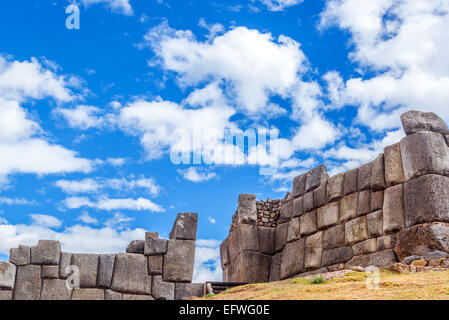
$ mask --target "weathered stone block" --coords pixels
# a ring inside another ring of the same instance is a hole
[[[287,240],[288,243],[291,242],[298,240],[300,237],[300,225],[299,218],[293,218],[289,223],[289,227],[288,231]]]
[[[437,133],[429,132],[419,132],[412,135],[408,136],[401,140],[400,144],[405,181],[427,174],[438,174],[448,176],[449,174],[449,150],[442,135]]]
[[[257,224],[257,215],[256,196],[252,194],[242,194],[239,196],[238,203],[238,223],[243,224]]]
[[[372,212],[383,209],[384,196],[384,192],[383,190],[381,191],[373,192],[371,193],[370,210]]]
[[[285,246],[287,242],[288,232],[289,223],[284,223],[282,224],[281,224],[276,227],[275,242],[275,251],[278,252],[282,250]]]
[[[300,232],[301,236],[306,235],[312,234],[312,233],[316,232],[317,228],[316,210],[311,212],[307,213],[300,217]]]
[[[305,187],[307,175],[307,173],[305,173],[294,178],[293,182],[293,186],[292,193],[293,197],[296,198],[303,195],[305,192]]]
[[[13,263],[7,262],[0,262],[0,289],[14,289],[16,274],[17,267]]]
[[[323,240],[323,245],[324,249],[330,249],[341,246],[345,244],[345,226],[344,224],[340,224],[328,229],[324,231]]]
[[[30,247],[27,246],[19,245],[19,247],[10,249],[10,262],[16,265],[17,266],[21,266],[25,265],[30,264],[30,255],[31,257]]]
[[[377,250],[382,251],[389,249],[393,249],[396,245],[397,241],[397,235],[395,234],[393,235],[388,235],[381,237],[377,238]]]
[[[233,230],[228,236],[228,248],[230,263],[231,263],[236,260],[241,251],[240,242],[241,244],[240,237],[240,232],[237,230]]]
[[[398,262],[398,261],[395,254],[393,250],[383,250],[385,251],[381,251],[370,254],[370,258],[369,265],[380,267],[386,267]]]
[[[318,209],[317,210],[317,227],[319,230],[325,228],[327,228],[336,224],[339,222],[339,202],[332,202]]]
[[[330,178],[327,185],[327,202],[331,202],[333,201],[340,200],[343,195],[343,189],[345,178],[345,174],[341,173]]]
[[[14,291],[13,300],[39,300],[41,288],[41,267],[37,265],[26,265],[17,267],[16,283],[15,284]]]
[[[44,279],[42,282],[42,291],[40,296],[40,300],[71,300],[72,288],[66,286],[66,280],[60,279]]]
[[[91,288],[96,286],[98,266],[99,254],[72,254],[72,260],[71,264],[76,266],[79,268],[80,282],[80,288]]]
[[[376,252],[377,250],[377,239],[373,238],[375,239],[369,239],[362,242],[356,244],[352,247],[354,255],[362,255]]]
[[[281,255],[280,272],[280,279],[285,279],[293,276],[303,271],[304,269],[305,238],[292,243],[288,243]]]
[[[61,252],[59,267],[59,277],[62,279],[66,279],[69,274],[69,268],[71,264],[72,254],[70,253],[65,252]]]
[[[412,180],[405,183],[404,188],[404,195],[405,217],[407,227],[427,222],[449,222],[449,178],[438,175],[425,175]]]
[[[384,202],[383,213],[383,230],[385,234],[386,234],[400,230],[405,227],[404,199],[403,194],[403,185],[401,184],[389,188],[385,190]]]
[[[144,240],[133,240],[128,246],[126,249],[126,253],[144,254],[145,242]]]
[[[141,300],[145,301],[150,300],[156,300],[150,295],[146,295],[128,294],[123,294],[123,300]]]
[[[156,233],[150,232],[146,232],[145,237],[145,244],[144,253],[146,256],[153,255],[158,255],[165,254],[167,251],[167,246],[168,240],[158,238],[158,234]]]
[[[105,296],[104,291],[103,289],[85,288],[83,289],[74,289],[73,291],[71,300],[79,300],[90,301],[101,300],[105,300]]]
[[[282,253],[278,253],[274,255],[273,255],[271,260],[271,264],[269,277],[269,281],[272,282],[279,281],[280,279],[280,275],[281,263]]]
[[[173,226],[172,230],[170,234],[170,239],[187,240],[196,240],[197,227],[198,221],[198,213],[179,213]],[[257,219],[257,212],[256,217]]]
[[[385,172],[384,155],[380,154],[372,163],[371,190],[377,191],[385,189],[386,184],[385,181]]]
[[[371,191],[369,190],[364,190],[359,193],[358,204],[357,214],[358,216],[366,214],[370,212],[370,199]]]
[[[344,263],[348,261],[353,258],[353,252],[351,247],[342,247],[333,249],[328,250],[324,250],[322,260],[322,266],[329,266],[341,263]]]
[[[59,277],[59,266],[42,266],[42,273],[41,277],[44,279],[58,279]]]
[[[422,131],[430,131],[437,132],[445,134],[449,134],[449,130],[446,124],[439,116],[432,112],[424,112],[412,110],[401,115],[401,121],[406,135],[410,135]]]
[[[321,260],[323,249],[323,231],[314,234],[306,238],[305,247],[305,270],[309,270],[315,268],[321,267]]]
[[[204,294],[204,284],[202,283],[176,283],[175,286],[175,300],[186,300],[191,297],[202,297]]]
[[[0,301],[5,301],[12,300],[13,296],[13,290],[0,290]]]
[[[238,266],[238,282],[256,283],[263,282],[268,282],[271,260],[271,256],[253,252],[242,252],[237,260]]]
[[[346,172],[344,178],[344,186],[343,190],[344,190],[343,194],[346,195],[356,192],[357,192],[358,188],[358,169],[353,169],[351,170]]]
[[[313,192],[308,192],[310,193],[306,193],[303,197],[303,206],[304,212],[309,212],[314,209],[314,203],[313,196]]]
[[[230,263],[229,255],[228,250],[228,238],[227,238],[221,243],[220,248],[220,259],[222,267],[222,269]],[[148,260],[149,262],[151,261],[149,260]],[[259,231],[260,233],[260,228]]]
[[[389,146],[384,149],[385,165],[385,171],[386,187],[390,187],[399,184],[404,183],[405,179],[403,168],[401,152],[399,143],[398,143],[391,146]]]
[[[112,290],[125,293],[146,294],[151,294],[151,276],[148,276],[147,260],[144,255],[135,254],[121,253],[116,255],[114,270],[111,287]],[[177,262],[181,265],[187,264],[189,261],[181,259]],[[184,240],[169,240],[178,242]]]
[[[293,200],[293,212],[292,216],[294,217],[298,217],[304,214],[303,200],[303,196],[301,196]]]
[[[105,300],[114,300],[116,301],[123,300],[123,294],[109,289],[106,289],[105,292]]]
[[[280,214],[279,219],[279,223],[283,223],[291,220],[293,213],[293,201],[289,201],[281,206]]]
[[[382,210],[381,210],[374,212],[367,215],[367,221],[369,237],[373,238],[374,237],[378,237],[382,235],[383,231],[383,217]]]
[[[276,228],[259,226],[258,228],[259,230],[259,242],[260,252],[262,253],[269,254],[273,254],[275,251],[275,238]]]
[[[242,251],[249,250],[254,251],[258,251],[260,250],[259,243],[259,231],[257,226],[255,225],[242,224],[238,226],[237,230],[240,234],[239,238],[240,240],[240,246]]]
[[[61,250],[59,241],[47,240],[41,240],[38,242],[38,246],[31,247],[31,264],[42,265],[55,265],[59,264],[60,254]]]
[[[314,201],[314,207],[317,208],[323,206],[325,203],[326,205],[327,198],[326,200],[327,181],[323,181],[320,186],[316,188],[313,192],[314,192],[314,197],[313,195]]]
[[[103,254],[99,256],[98,267],[97,287],[106,288],[110,288],[113,274],[115,259],[115,255],[111,254]]]
[[[174,282],[192,282],[194,264],[195,248],[195,241],[185,240],[169,240],[167,252],[164,258],[163,277],[163,281]],[[257,227],[256,232],[257,234]]]
[[[326,166],[322,165],[313,169],[307,173],[306,183],[305,188],[305,192],[309,192],[315,189],[321,185],[324,181],[328,180],[329,176],[328,177]]]
[[[340,221],[343,222],[356,217],[357,216],[358,198],[358,193],[352,193],[352,194],[344,196],[342,200],[340,202]]]
[[[350,221],[345,224],[345,241],[347,245],[351,245],[355,243],[360,242],[367,239],[368,238],[367,221],[366,216],[363,216]]]
[[[163,269],[163,255],[159,255],[161,256],[148,256],[148,271],[149,275],[162,275]]]
[[[174,300],[175,296],[175,283],[171,282],[166,282],[162,280],[162,276],[153,276],[152,291],[152,295],[155,299],[160,300]]]
[[[358,189],[359,191],[371,189],[371,178],[372,168],[372,164],[371,162],[361,166],[358,170]]]

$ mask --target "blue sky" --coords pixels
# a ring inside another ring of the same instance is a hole
[[[290,188],[293,177],[319,164],[326,164],[331,175],[356,167],[375,158],[384,148],[403,137],[398,115],[409,109],[432,110],[448,121],[449,81],[449,4],[443,0],[265,0],[231,1],[115,0],[82,0],[74,2],[80,8],[80,29],[67,30],[65,8],[74,1],[17,0],[2,3],[0,13],[0,258],[7,259],[9,248],[21,244],[34,244],[39,239],[59,239],[64,250],[80,252],[121,252],[132,239],[143,239],[145,230],[158,232],[167,238],[177,212],[199,212],[198,242],[195,275],[196,281],[220,279],[218,244],[226,237],[239,193],[255,193],[259,199],[282,198]],[[179,130],[192,134],[199,126],[205,143],[195,153],[220,150],[220,134],[229,129],[234,133],[254,129],[278,129],[279,135],[267,152],[239,150],[238,158],[246,153],[256,162],[228,163],[216,155],[211,163],[174,165],[169,154],[185,146],[178,136]],[[260,175],[260,167],[276,167],[273,175]]]

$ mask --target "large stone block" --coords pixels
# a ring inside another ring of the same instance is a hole
[[[202,297],[204,294],[204,284],[202,283],[176,283],[175,286],[175,300],[187,300],[188,298],[195,297]]]
[[[358,189],[359,191],[372,189],[371,188],[371,180],[372,166],[372,162],[371,162],[361,166],[358,170]]]
[[[123,294],[109,289],[106,289],[105,292],[105,300],[109,300],[118,301],[123,300]]]
[[[103,254],[99,256],[98,268],[97,287],[108,288],[110,288],[113,274],[115,259],[115,255],[111,254]]]
[[[237,260],[238,266],[238,282],[255,283],[264,282],[268,282],[271,262],[271,256],[258,253],[254,252],[242,252]]]
[[[318,209],[317,210],[317,228],[320,230],[324,228],[327,228],[336,224],[339,222],[339,202],[332,202]]]
[[[368,231],[369,237],[373,238],[374,237],[378,237],[382,235],[383,233],[383,215],[381,210],[374,212],[367,215],[367,219]]]
[[[17,266],[12,263],[8,262],[0,262],[0,289],[14,289],[14,288],[16,273],[17,268],[15,267]]]
[[[393,249],[396,245],[397,241],[397,234],[391,234],[393,235],[388,235],[381,237],[377,238],[377,250],[382,251],[389,249]]]
[[[47,240],[41,240],[38,242],[38,246],[31,247],[31,264],[40,265],[55,265],[59,264],[60,254],[61,250],[59,241]]]
[[[147,256],[154,255],[158,255],[165,254],[167,251],[167,245],[168,241],[165,239],[161,239],[159,238],[157,233],[151,232],[146,232],[145,237],[145,243],[144,254]]]
[[[252,194],[242,194],[239,196],[238,203],[238,223],[243,224],[257,224],[257,215],[256,196]]]
[[[30,247],[21,245],[18,246],[20,247],[10,249],[10,262],[16,265],[17,266],[21,266],[25,265],[30,264],[30,258],[31,254]]]
[[[41,288],[41,267],[38,265],[27,265],[17,267],[16,283],[15,284],[14,291],[13,300],[39,300]]]
[[[384,198],[383,215],[383,230],[385,234],[391,233],[400,230],[405,227],[404,199],[403,194],[403,185],[401,184],[389,188],[385,190]]]
[[[76,266],[79,268],[80,284],[80,288],[91,288],[96,286],[98,266],[99,256],[98,254],[72,254],[72,260],[71,264]]]
[[[309,212],[314,209],[314,196],[313,192],[307,192],[303,197],[303,208],[304,212]]]
[[[327,203],[326,195],[327,185],[327,181],[323,181],[320,186],[313,191],[314,193],[314,197],[313,195],[314,201],[314,207],[317,208],[322,206]]]
[[[293,200],[293,212],[292,216],[294,217],[298,217],[304,214],[303,200],[303,196],[301,196]]]
[[[287,240],[288,243],[291,242],[298,240],[300,237],[300,225],[299,218],[293,218],[289,223],[289,227],[288,231]]]
[[[72,288],[66,285],[66,280],[60,279],[44,279],[42,282],[42,291],[40,296],[40,300],[71,300]]]
[[[228,250],[228,238],[227,238],[221,243],[220,248],[220,257],[222,268],[222,269],[230,263],[229,255]],[[259,232],[260,234],[260,230],[259,228]]]
[[[333,201],[340,200],[343,195],[343,190],[345,178],[345,175],[342,173],[339,174],[334,176],[329,179],[327,185],[327,202],[331,202]]]
[[[59,266],[42,266],[42,272],[41,277],[44,279],[58,279],[59,277]]]
[[[179,213],[173,226],[172,230],[170,234],[170,239],[187,240],[196,240],[197,227],[198,223],[198,213]]]
[[[418,225],[401,230],[397,236],[397,242],[394,250],[399,260],[401,261],[406,257],[415,255],[420,256],[424,256],[430,252],[438,250],[438,251],[449,252],[449,224],[445,223],[425,223],[427,224]]]
[[[269,254],[273,254],[275,251],[275,238],[276,228],[259,226],[258,228],[259,230],[259,240],[260,252],[262,253]]]
[[[316,232],[317,228],[316,210],[311,212],[307,213],[300,217],[300,232],[301,236],[306,235],[312,234],[312,233]]]
[[[279,219],[279,223],[282,223],[290,221],[292,217],[293,213],[293,201],[289,201],[281,206],[280,214]]]
[[[269,278],[269,282],[273,282],[281,280],[280,279],[280,275],[281,263],[282,253],[278,253],[274,255],[273,255],[271,260],[271,264]]]
[[[358,170],[357,168],[346,172],[344,176],[344,180],[343,195],[347,195],[358,191]]]
[[[145,301],[149,301],[156,300],[150,295],[146,295],[128,294],[124,294],[123,296],[123,300],[140,301],[140,300]]]
[[[285,279],[293,276],[303,271],[304,269],[305,238],[292,243],[288,243],[281,255],[280,270],[280,279]]]
[[[5,301],[12,300],[13,296],[13,290],[0,290],[0,301]]]
[[[105,300],[105,296],[104,291],[103,289],[86,288],[84,289],[74,289],[73,291],[71,300],[81,300],[88,301]]]
[[[276,227],[275,242],[275,251],[278,252],[282,250],[285,246],[287,242],[288,232],[289,223],[284,223],[282,224],[281,224]]]
[[[159,255],[161,256],[148,256],[148,271],[149,275],[162,275],[163,269],[163,255]]]
[[[449,222],[449,178],[438,175],[425,175],[412,180],[405,183],[404,188],[404,196],[405,218],[407,227],[427,222]]]
[[[449,175],[449,150],[442,135],[434,132],[419,132],[412,135],[408,136],[401,140],[400,145],[405,179],[406,181],[426,174],[432,174]]]
[[[323,238],[323,248],[326,249],[330,249],[341,246],[345,244],[345,226],[344,224],[340,224],[328,229],[324,231]]]
[[[323,249],[323,231],[314,234],[306,238],[305,245],[305,270],[309,270],[315,268],[319,268],[321,265],[321,260]]]
[[[338,247],[340,248],[329,249],[331,250],[326,250],[323,252],[322,261],[322,266],[325,266],[324,267],[342,263],[344,263],[350,260],[353,256],[353,252],[351,247]]]
[[[380,154],[372,163],[371,190],[377,191],[385,189],[386,184],[385,181],[385,172],[384,155]]]
[[[294,178],[293,182],[293,186],[292,193],[293,197],[296,198],[303,195],[305,192],[305,187],[307,175],[307,173],[305,173]]]
[[[70,253],[65,252],[61,252],[59,268],[59,276],[61,279],[65,279],[68,277],[69,273],[69,269],[71,264],[72,254]]]
[[[116,255],[114,270],[111,287],[112,290],[125,293],[146,294],[151,294],[151,276],[148,276],[147,260],[144,255],[136,254],[121,253]],[[181,264],[188,263],[187,261],[179,260],[178,263]],[[172,241],[184,241],[182,240],[169,240]]]
[[[357,214],[358,216],[366,214],[370,212],[370,201],[371,191],[369,190],[364,190],[359,193]]]
[[[404,183],[405,179],[403,168],[401,152],[399,143],[398,143],[391,146],[389,146],[384,149],[385,165],[385,171],[386,187],[390,187],[399,184]]]
[[[362,241],[368,239],[367,220],[366,216],[363,216],[350,221],[345,224],[345,241],[347,245],[351,245]]]
[[[352,193],[352,194],[344,196],[342,200],[340,202],[340,222],[343,222],[351,219],[356,217],[357,216],[358,204],[358,193]]]
[[[144,254],[145,242],[144,240],[133,240],[128,246],[126,249],[126,253]]]
[[[380,191],[372,192],[371,195],[370,207],[370,211],[372,212],[383,209],[384,195],[384,191],[382,190]]]
[[[377,239],[373,238],[375,239],[368,239],[362,242],[356,244],[352,247],[354,255],[362,255],[376,252],[377,250]]]
[[[324,181],[328,180],[329,176],[328,177],[326,166],[322,165],[313,169],[307,173],[306,183],[305,188],[305,192],[309,192],[319,187]]]
[[[230,263],[234,262],[240,253],[241,251],[240,243],[241,245],[240,236],[240,232],[237,230],[233,230],[228,236],[228,248]]]
[[[164,258],[163,277],[163,281],[174,282],[192,282],[194,264],[195,250],[195,241],[187,240],[169,240],[167,252]]]
[[[383,267],[387,267],[397,262],[399,262],[398,261],[395,254],[393,250],[386,250],[382,251],[376,252],[370,254],[370,258],[369,265],[372,266]]]
[[[240,234],[239,238],[240,240],[240,246],[242,251],[250,250],[251,251],[258,251],[260,250],[259,241],[259,231],[257,226],[255,225],[241,224],[242,225],[238,225],[237,230]]]
[[[401,115],[401,121],[406,135],[410,135],[422,131],[430,131],[437,132],[445,134],[449,134],[449,130],[446,124],[439,116],[432,112],[424,112],[412,110]]]
[[[155,299],[160,300],[174,300],[175,296],[175,283],[171,282],[166,282],[162,280],[162,276],[156,275],[158,276],[153,276],[152,291],[152,295]]]

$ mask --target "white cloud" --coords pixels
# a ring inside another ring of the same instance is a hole
[[[289,7],[297,5],[303,2],[305,0],[257,0],[263,3],[270,11],[282,11]]]
[[[191,167],[185,170],[181,170],[181,169],[177,170],[179,174],[181,174],[183,177],[185,179],[192,182],[201,182],[208,181],[216,177],[216,174],[213,172],[207,172],[206,170],[199,168],[193,167]]]
[[[94,4],[102,4],[111,9],[111,11],[120,13],[129,16],[133,15],[133,9],[130,3],[130,0],[78,0],[80,1],[87,7]]]
[[[0,205],[4,204],[9,205],[33,205],[37,203],[35,201],[31,201],[26,199],[16,198],[0,197]]]
[[[198,239],[196,243],[194,272],[192,282],[197,283],[201,283],[207,281],[222,281],[222,272],[220,258],[220,241],[216,240],[212,240]]]
[[[327,121],[318,115],[316,115],[306,123],[300,127],[293,139],[292,142],[295,147],[300,150],[308,149],[312,149],[316,150],[321,149],[337,140],[339,138],[340,134],[339,130],[331,123]]]
[[[214,224],[216,224],[217,223],[215,218],[214,218],[210,216],[208,218],[209,223]]]
[[[38,225],[39,226],[50,228],[59,228],[62,224],[62,222],[57,218],[53,216],[40,214],[29,214],[32,219],[34,224]]]
[[[91,217],[87,211],[83,211],[81,215],[78,218],[78,219],[87,224],[91,224],[96,225],[99,223],[97,219],[93,217]]]
[[[109,158],[108,157],[107,162],[113,166],[119,167],[125,164],[126,163],[126,159],[124,158]]]
[[[143,198],[133,199],[129,198],[123,199],[113,199],[103,196],[95,201],[91,201],[86,197],[70,197],[65,199],[63,203],[67,208],[72,209],[77,209],[82,207],[86,207],[109,211],[116,210],[130,210],[139,211],[148,210],[152,212],[162,212],[166,210],[164,208],[148,199]]]
[[[89,178],[79,181],[60,180],[55,183],[55,185],[65,191],[63,192],[76,194],[77,193],[82,193],[97,192],[101,186],[94,180],[90,178]]]
[[[52,110],[55,114],[64,118],[68,123],[70,127],[74,128],[78,128],[82,130],[86,130],[92,128],[96,128],[101,127],[104,123],[104,119],[100,116],[101,110],[97,107],[85,105],[79,105],[72,109],[59,108]]]

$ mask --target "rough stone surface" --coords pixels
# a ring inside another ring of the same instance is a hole
[[[301,239],[293,243],[288,243],[281,255],[280,270],[280,279],[285,279],[293,276],[303,271],[304,269],[304,265],[305,239]]]
[[[389,146],[384,149],[385,165],[385,171],[386,187],[390,187],[394,185],[404,183],[405,179],[403,168],[401,152],[399,143],[398,143],[391,146]]]
[[[268,227],[264,227],[260,226],[262,227],[258,227],[259,231],[259,242],[260,252],[262,253],[269,254],[273,254],[275,251],[275,238],[276,228]]]
[[[390,270],[397,272],[401,274],[406,274],[410,273],[410,269],[409,266],[401,263],[394,263],[390,268]]]
[[[382,191],[371,192],[370,210],[372,212],[383,209],[384,195],[384,191],[382,190]]]
[[[275,241],[275,251],[278,252],[282,250],[285,246],[287,241],[289,223],[283,223],[285,224],[281,224],[276,228]]]
[[[290,201],[281,206],[279,221],[279,223],[281,223],[286,222],[291,220],[293,213],[293,201]]]
[[[314,205],[313,192],[308,192],[310,193],[306,193],[303,197],[303,208],[304,212],[309,212],[314,209]]]
[[[91,288],[96,286],[98,266],[99,254],[72,254],[72,265],[79,267],[80,285],[81,288]]]
[[[204,294],[204,284],[202,283],[176,283],[175,288],[175,300],[186,300],[191,297],[202,297]]]
[[[406,226],[409,227],[417,224],[421,224],[427,222],[449,222],[449,178],[437,175],[426,175],[412,180],[405,183],[404,188],[404,201]]]
[[[144,253],[146,256],[153,255],[158,255],[165,254],[167,251],[167,246],[168,240],[164,239],[160,239],[157,234],[157,233],[150,232],[146,232],[145,237],[145,244]]]
[[[358,200],[358,193],[352,193],[352,194],[344,196],[342,200],[340,202],[340,221],[343,222],[356,217],[357,216]]]
[[[424,258],[422,256],[412,255],[414,256],[410,256],[403,259],[402,262],[404,264],[409,265],[415,261],[415,260],[419,260]]]
[[[292,242],[298,240],[300,237],[300,225],[299,218],[293,218],[289,223],[288,233],[287,238],[287,242]]]
[[[98,269],[97,287],[108,288],[110,288],[112,279],[115,260],[115,255],[111,254],[103,254],[99,256]]]
[[[70,253],[65,252],[61,252],[59,268],[59,277],[62,279],[66,279],[69,274],[69,268],[71,264],[72,254]]]
[[[141,294],[151,294],[151,277],[148,276],[147,261],[143,255],[135,254],[121,253],[116,255],[114,271],[112,280],[111,289],[118,292]],[[183,241],[181,240],[170,240],[173,241]]]
[[[333,248],[335,249],[326,250],[323,252],[322,261],[322,266],[329,266],[334,265],[339,263],[343,263],[349,261],[353,256],[353,251],[351,247],[341,247],[339,248]]]
[[[396,246],[397,240],[397,235],[395,234],[391,235],[387,235],[382,237],[377,238],[377,250],[382,251],[388,249],[392,249]]]
[[[308,172],[306,180],[305,191],[306,192],[312,191],[313,190],[319,187],[324,181],[328,180],[329,176],[328,177],[326,166],[322,165],[315,168]]]
[[[322,242],[323,244],[323,231],[316,233],[313,235],[306,238],[305,247],[305,270],[307,270],[315,268],[319,268],[321,265],[321,260],[323,249]]]
[[[59,264],[60,254],[61,250],[59,241],[47,240],[41,240],[38,242],[38,246],[31,247],[31,264],[42,265],[55,265]]]
[[[303,195],[305,192],[305,186],[306,182],[307,174],[305,173],[294,178],[293,183],[293,187],[292,194],[294,198],[296,198]]]
[[[424,112],[412,110],[401,115],[401,121],[406,135],[410,135],[422,131],[430,131],[437,132],[445,134],[449,134],[449,130],[446,124],[439,116],[432,112]]]
[[[40,296],[40,300],[71,300],[72,288],[67,288],[66,284],[66,280],[60,279],[44,279],[42,282],[42,291]]]
[[[305,213],[304,211],[303,202],[303,196],[301,196],[293,200],[293,212],[292,216],[294,217],[298,217]]]
[[[385,189],[386,184],[385,181],[385,171],[384,160],[384,156],[385,155],[381,154],[372,162],[372,167],[371,186],[372,190],[377,191]]]
[[[358,216],[366,214],[370,212],[370,201],[371,191],[369,190],[364,190],[359,193],[358,205],[357,214]]]
[[[343,190],[345,178],[345,175],[342,173],[339,174],[334,176],[329,179],[327,186],[327,202],[330,202],[340,200],[343,195]]]
[[[393,250],[383,250],[385,251],[381,251],[370,254],[370,258],[369,265],[371,265],[379,267],[386,267],[398,261],[395,254]]]
[[[5,301],[12,300],[13,296],[13,290],[0,290],[0,301]]]
[[[143,240],[135,240],[131,242],[126,249],[126,253],[144,254],[145,243],[145,241]]]
[[[243,224],[239,225],[237,230],[240,234],[239,236],[240,242],[240,246],[242,251],[249,250],[254,251],[258,251],[260,250],[259,241],[259,232],[258,227],[254,225]]]
[[[196,240],[197,227],[198,221],[198,213],[179,213],[176,219],[170,234],[170,239],[187,240]],[[256,220],[257,218],[257,212],[256,214]],[[247,204],[245,201],[245,205]]]
[[[326,249],[330,249],[341,246],[345,244],[345,228],[344,224],[340,224],[328,229],[324,231],[323,238],[323,248]]]
[[[368,239],[367,222],[366,216],[363,216],[350,221],[345,224],[345,241],[347,245],[351,245],[358,242]]]
[[[174,300],[175,296],[175,284],[171,282],[165,282],[162,280],[162,276],[156,275],[158,276],[153,276],[152,291],[152,295],[155,299],[160,300]]]
[[[105,292],[105,300],[114,300],[116,301],[123,300],[123,294],[109,289],[106,289]]]
[[[187,240],[169,240],[168,245],[167,253],[164,258],[163,277],[163,281],[174,282],[191,282],[193,275],[194,260],[195,254],[195,241]],[[182,261],[184,263],[179,263]]]
[[[26,265],[17,267],[16,283],[15,283],[13,299],[16,300],[39,300],[41,288],[41,267],[37,265]]]
[[[376,252],[377,250],[377,239],[368,239],[364,241],[356,244],[353,247],[352,246],[354,255],[362,255]]]
[[[105,300],[105,295],[104,290],[100,289],[90,288],[86,288],[82,289],[74,289],[73,291],[71,300],[86,300],[90,301],[101,300]]]
[[[358,170],[358,189],[359,191],[371,189],[371,178],[372,166],[372,162],[371,162],[361,166]]]
[[[0,262],[0,289],[14,289],[17,267],[13,263],[7,262]]]
[[[30,255],[31,257],[30,247],[28,246],[19,245],[19,247],[10,249],[10,262],[16,265],[16,266],[20,266],[30,264]]]
[[[256,200],[256,196],[252,194],[243,194],[239,196],[238,203],[238,222],[244,224],[256,224],[257,222],[257,213]]]
[[[316,210],[311,212],[307,213],[300,217],[300,232],[301,236],[306,235],[313,233],[317,230]]]
[[[228,238],[227,238],[221,243],[220,248],[220,260],[223,268],[229,264],[230,262],[229,254],[228,249]],[[260,228],[259,230],[259,235],[260,233]],[[150,260],[147,261],[150,263]],[[154,256],[157,257],[159,256]],[[150,270],[150,265],[149,268]]]
[[[159,256],[148,256],[148,271],[149,275],[162,275],[163,269],[163,257],[165,257],[161,255]]]
[[[383,217],[382,210],[381,210],[374,212],[367,215],[367,221],[369,237],[380,237],[383,233]]]
[[[323,181],[319,187],[314,190],[314,197],[313,195],[314,201],[314,207],[317,208],[323,206],[325,203],[326,205],[326,197],[327,181]]]
[[[241,282],[256,283],[263,282],[267,282],[269,278],[269,274],[271,261],[271,256],[257,253],[253,252],[243,252],[238,258],[237,264],[238,262],[239,277],[236,281]]]
[[[236,260],[241,251],[240,246],[240,231],[239,233],[237,229],[233,231],[232,230],[228,236],[228,248],[229,258],[231,263]]]
[[[420,267],[424,267],[428,265],[428,262],[427,261],[423,259],[418,259],[420,260],[416,260],[411,263],[411,266]]]
[[[279,281],[280,279],[280,275],[281,263],[282,253],[278,253],[274,255],[273,255],[271,260],[271,264],[269,277],[269,281],[272,282]]]
[[[358,188],[358,169],[353,169],[351,170],[346,172],[344,176],[344,181],[343,194],[346,195],[356,192],[357,192]]]
[[[318,209],[317,210],[317,227],[319,230],[325,228],[331,227],[339,222],[339,203],[337,202],[332,202]]]
[[[401,230],[405,227],[404,197],[403,196],[403,185],[401,184],[389,188],[385,190],[384,202],[383,211],[383,230],[385,234]]]
[[[156,300],[150,295],[146,295],[128,294],[124,294],[123,296],[123,300],[145,300],[143,301],[152,300]]]
[[[59,277],[59,266],[42,266],[42,273],[41,277],[44,279],[58,279]]]

